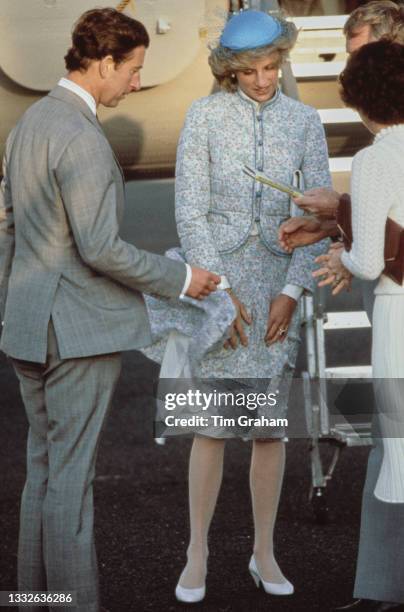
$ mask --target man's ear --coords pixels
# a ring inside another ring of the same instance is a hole
[[[107,78],[114,68],[115,67],[115,63],[113,59],[112,55],[107,55],[100,60],[99,67],[100,76],[104,79]]]

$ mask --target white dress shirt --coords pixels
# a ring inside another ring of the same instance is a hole
[[[88,106],[94,115],[96,115],[96,102],[93,96],[86,90],[74,82],[64,77],[59,80],[58,85],[65,88],[74,93],[85,101]]]

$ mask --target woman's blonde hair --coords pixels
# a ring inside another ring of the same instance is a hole
[[[404,7],[397,4],[390,0],[373,0],[362,7],[361,6],[352,12],[345,24],[344,29],[344,33],[348,39],[353,37],[356,30],[366,25],[370,26],[370,30],[374,39],[379,40],[383,38],[402,44],[404,43]]]
[[[298,32],[296,26],[291,22],[277,18],[282,26],[282,34],[271,44],[261,47],[240,51],[234,51],[220,44],[212,49],[208,60],[211,70],[220,87],[229,92],[233,93],[238,89],[237,79],[234,73],[238,71],[247,69],[252,61],[266,57],[273,53],[279,52],[279,66],[285,60],[296,41]]]

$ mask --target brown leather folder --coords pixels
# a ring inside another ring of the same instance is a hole
[[[383,273],[401,286],[404,278],[404,228],[388,217],[386,222],[385,241],[385,248],[384,252],[385,266]],[[347,194],[343,194],[340,199],[340,203],[336,215],[337,223],[341,233],[345,248],[349,251],[351,249],[353,237],[352,230],[351,197]]]

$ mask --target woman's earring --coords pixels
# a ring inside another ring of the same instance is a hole
[[[231,73],[231,75],[230,75],[233,80],[237,77],[236,76],[235,73]]]

